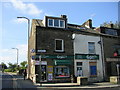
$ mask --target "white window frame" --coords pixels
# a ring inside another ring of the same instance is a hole
[[[61,28],[65,28],[65,24],[65,20],[59,20],[59,27]],[[63,21],[63,24],[64,26],[61,27],[60,25],[60,21]]]
[[[95,54],[96,53],[95,46],[95,42],[88,42],[88,53],[91,54]],[[94,43],[94,52],[90,52],[89,45],[89,43]]]
[[[65,28],[65,24],[65,20],[63,20],[57,19],[58,20],[58,24],[60,25],[57,26],[54,25],[54,21],[55,19],[48,19],[48,27],[52,27],[61,28]],[[49,24],[49,20],[52,20],[53,22],[52,26],[50,25]],[[60,24],[60,21],[63,21],[63,24],[64,26],[61,27]]]
[[[62,39],[55,39],[55,51],[58,52],[64,52],[64,40]],[[62,40],[62,50],[56,50],[56,40]]]
[[[60,20],[58,19],[55,19],[53,20],[54,22],[53,21],[54,25],[53,23],[54,27],[60,27]],[[55,21],[56,20],[58,20],[58,26],[55,26]]]

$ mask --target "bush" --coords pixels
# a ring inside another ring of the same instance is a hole
[[[4,72],[12,72],[12,70],[10,69],[5,69]]]

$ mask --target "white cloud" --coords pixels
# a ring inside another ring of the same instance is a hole
[[[22,1],[16,0],[11,0],[11,2],[14,8],[20,11],[25,14],[31,15],[38,16],[42,13],[42,10],[40,10],[32,3],[23,3]]]
[[[11,62],[12,63],[16,63],[17,61],[17,51],[14,49],[2,49],[1,51],[2,55],[0,57],[0,63],[3,62],[7,64],[7,63]],[[19,53],[18,56],[19,54],[18,58],[18,62],[20,65],[20,62],[25,61],[27,61],[27,45],[25,44],[20,44],[22,45],[18,45],[14,48],[18,48],[19,49]]]

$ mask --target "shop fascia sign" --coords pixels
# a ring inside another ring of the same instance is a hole
[[[74,59],[74,56],[72,55],[67,56],[69,55],[36,55],[37,56],[32,56],[32,59],[39,58],[39,56],[41,56],[41,58],[48,58],[61,59],[66,59],[64,58]]]
[[[75,59],[81,59],[94,60],[98,60],[99,59],[99,55],[95,54],[75,54]]]

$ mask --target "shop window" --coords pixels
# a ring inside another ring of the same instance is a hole
[[[93,42],[88,42],[88,48],[89,54],[95,54],[95,43]]]
[[[63,52],[64,50],[64,44],[62,39],[56,39],[55,42],[55,51],[58,52]]]
[[[120,56],[120,49],[118,49],[118,56]]]
[[[65,66],[56,66],[55,69],[55,78],[70,77],[69,71],[69,67]]]

